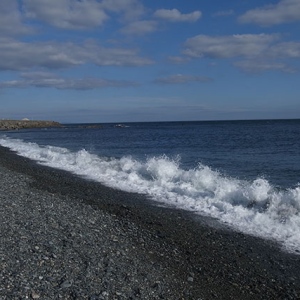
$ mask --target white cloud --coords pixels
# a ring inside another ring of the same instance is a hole
[[[28,43],[17,41],[10,39],[0,39],[0,70],[25,70],[33,68],[46,68],[53,69],[66,68],[91,63],[100,66],[138,66],[150,64],[153,62],[146,58],[139,57],[137,49],[113,48],[106,48],[94,42],[87,42],[82,45],[77,45],[73,43],[47,42],[34,42]]]
[[[285,58],[300,58],[300,42],[283,42],[276,45],[270,49],[269,55],[274,57]]]
[[[36,19],[47,23],[53,26],[66,29],[82,29],[99,26],[103,24],[108,18],[102,6],[98,1],[94,0],[76,1],[78,0],[61,0],[57,1],[41,0],[24,0],[24,7],[28,18]]]
[[[185,44],[185,48],[183,52],[188,58],[201,58],[222,59],[241,60],[239,61],[234,61],[233,65],[247,72],[260,72],[270,70],[275,70],[285,72],[295,72],[295,68],[289,65],[290,61],[287,60],[300,58],[300,42],[280,42],[280,35],[254,34],[246,34],[244,35],[220,36],[216,37],[201,35],[188,39]]]
[[[188,60],[189,62],[189,58],[180,56],[169,56],[168,58],[169,62],[176,64],[182,64],[187,62]]]
[[[298,21],[300,21],[300,0],[281,0],[278,4],[274,5],[269,5],[251,10],[248,11],[243,15],[239,17],[239,21],[243,23],[255,23],[259,25],[266,26]]]
[[[144,14],[145,10],[139,0],[105,0],[101,1],[95,0],[86,0],[82,1],[74,0],[51,0],[53,1],[45,0],[23,0],[27,18],[35,19],[46,23],[56,27],[67,29],[86,29],[100,26],[111,17],[107,14],[112,13],[121,14],[125,21],[135,21]]]
[[[186,41],[185,46],[184,54],[185,54],[191,57],[226,58],[230,58],[239,56],[254,57],[252,56],[262,55],[270,45],[270,44],[278,39],[278,35],[256,34],[246,34],[242,35],[222,36],[215,37],[204,35],[199,35],[189,39]]]
[[[296,70],[290,66],[284,63],[280,62],[264,61],[259,61],[247,60],[245,61],[241,61],[234,63],[235,66],[241,69],[246,72],[254,73],[258,73],[268,71],[274,71],[272,70],[288,73],[294,73]]]
[[[56,75],[50,72],[36,71],[32,72],[27,72],[21,73],[21,77],[24,79],[28,80],[45,79],[51,79],[56,78]]]
[[[18,35],[32,33],[33,31],[32,29],[24,24],[23,23],[22,16],[18,8],[18,4],[17,1],[11,0],[1,0],[0,3],[0,35],[7,35],[5,36]]]
[[[123,13],[124,17],[126,21],[133,21],[137,19],[142,16],[145,12],[145,8],[144,7],[140,2],[139,0],[103,0],[101,4],[104,9],[111,12],[119,13]]]
[[[155,79],[155,83],[162,84],[184,84],[194,82],[207,82],[212,81],[212,79],[207,77],[197,76],[188,75],[176,74],[177,75],[172,75],[167,77]]]
[[[138,21],[131,23],[123,28],[121,31],[121,32],[125,34],[136,35],[141,35],[151,33],[156,31],[157,29],[158,31],[158,23],[154,21],[148,21],[144,20],[146,21]]]
[[[0,88],[26,88],[30,87],[47,88],[65,89],[82,90],[87,90],[99,88],[114,87],[124,87],[137,86],[137,83],[129,81],[115,80],[96,78],[73,79],[67,78],[61,78],[57,77],[53,74],[49,73],[33,72],[35,73],[29,73],[21,74],[22,79],[16,80],[4,81],[0,82]]]
[[[175,9],[170,9],[172,10],[166,9],[158,9],[154,14],[155,17],[166,20],[166,21],[175,22],[195,22],[199,19],[200,19],[202,15],[201,11],[195,11],[191,13],[187,14],[182,14],[179,10]]]

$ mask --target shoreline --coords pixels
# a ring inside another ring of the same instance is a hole
[[[26,129],[33,128],[43,128],[58,127],[62,127],[62,125],[58,122],[53,121],[31,120],[0,120],[0,129],[1,131],[12,130]]]
[[[18,297],[38,297],[42,299],[56,299],[60,294],[66,299],[168,299],[300,299],[300,255],[283,252],[276,243],[229,230],[220,226],[210,226],[204,217],[184,211],[158,206],[143,195],[114,190],[98,183],[86,180],[66,172],[39,165],[0,146],[0,175],[5,183],[1,183],[0,196],[0,210],[2,223],[0,252],[5,262],[6,267],[0,269],[0,276],[3,287],[0,291],[0,299],[14,299]],[[48,271],[51,275],[47,276],[36,274]],[[17,246],[23,241],[23,252]],[[18,274],[27,267],[31,271]],[[20,264],[13,263],[13,259],[21,261]],[[22,238],[22,234],[27,238],[26,243]],[[25,233],[24,221],[28,228]],[[6,233],[8,229],[15,234]],[[47,245],[52,241],[52,246]]]

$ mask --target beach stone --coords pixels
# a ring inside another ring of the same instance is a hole
[[[34,291],[32,291],[31,294],[31,298],[34,299],[39,299],[40,297],[40,295]]]
[[[60,286],[60,287],[64,289],[64,288],[68,288],[72,286],[72,281],[67,280],[63,282]]]

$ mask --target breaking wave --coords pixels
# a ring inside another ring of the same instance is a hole
[[[218,172],[205,165],[199,164],[196,169],[184,170],[180,165],[180,159],[171,159],[167,156],[151,157],[144,161],[138,161],[129,156],[118,159],[98,156],[85,150],[73,152],[65,148],[50,146],[41,146],[35,143],[30,143],[20,140],[1,137],[0,144],[15,151],[20,155],[27,157],[44,165],[65,170],[102,183],[111,187],[127,191],[147,194],[153,199],[171,206],[216,218],[240,231],[279,242],[288,250],[294,252],[300,252],[300,186],[288,189],[280,189],[273,187],[265,178],[258,178],[253,181],[248,181],[232,178]]]

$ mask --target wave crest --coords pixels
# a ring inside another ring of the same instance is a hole
[[[65,148],[49,146],[41,146],[34,143],[27,143],[21,140],[4,137],[0,139],[0,144],[15,151],[20,155],[27,157],[47,166],[66,170],[99,182],[109,186],[127,191],[147,194],[157,201],[179,208],[216,218],[238,230],[262,237],[279,241],[290,251],[300,251],[300,186],[284,190],[275,189],[265,178],[258,178],[251,182],[229,177],[200,163],[196,169],[185,170],[180,167],[180,161],[179,157],[172,159],[166,156],[150,157],[143,162],[136,160],[129,156],[118,159],[98,156],[83,149],[77,152],[72,152]]]

